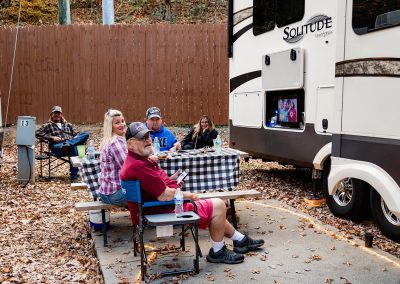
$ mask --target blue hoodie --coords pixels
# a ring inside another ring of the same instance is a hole
[[[159,131],[153,132],[155,131],[150,131],[150,135],[153,141],[155,137],[158,137],[160,144],[160,151],[167,151],[171,149],[177,141],[177,140],[171,131],[166,128],[162,125]]]

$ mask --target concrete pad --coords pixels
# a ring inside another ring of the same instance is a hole
[[[183,280],[192,283],[205,283],[209,282],[220,283],[228,282],[239,283],[246,281],[257,283],[332,283],[363,283],[389,283],[400,284],[400,259],[375,248],[370,249],[364,248],[362,240],[347,240],[341,237],[335,228],[325,225],[294,209],[276,201],[268,200],[252,202],[245,201],[237,202],[237,208],[240,219],[240,231],[247,232],[254,238],[263,238],[266,242],[265,246],[259,251],[247,254],[244,263],[235,265],[217,264],[207,263],[205,258],[211,246],[208,231],[199,230],[200,238],[200,246],[204,256],[200,260],[200,274],[183,277]],[[94,233],[95,247],[106,283],[134,283],[140,272],[140,257],[133,257],[132,228],[128,212],[111,214],[112,228],[109,232],[109,247],[104,248],[101,233]],[[148,271],[153,276],[162,271],[176,268],[191,268],[193,263],[194,245],[193,239],[189,235],[186,239],[186,253],[158,254]],[[146,233],[145,239],[149,245],[163,247],[178,245],[178,229],[174,229],[175,237],[157,239],[155,235],[155,229],[148,229]],[[154,279],[154,283],[168,282],[173,277],[165,277],[160,279]],[[226,241],[229,247],[232,242],[228,239]]]

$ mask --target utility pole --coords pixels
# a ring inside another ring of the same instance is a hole
[[[104,25],[111,25],[115,24],[114,17],[114,0],[103,0],[102,3],[103,24]]]
[[[70,7],[70,1],[68,0],[58,0],[59,21],[59,24],[62,25],[66,25],[71,24]]]

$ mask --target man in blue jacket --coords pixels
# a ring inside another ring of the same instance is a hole
[[[177,150],[181,150],[181,144],[177,140],[173,133],[165,127],[162,122],[161,113],[160,109],[156,107],[150,107],[146,112],[146,126],[150,131],[150,135],[153,141],[155,137],[158,137],[160,144],[160,151],[168,151],[172,149],[170,148],[174,148]]]

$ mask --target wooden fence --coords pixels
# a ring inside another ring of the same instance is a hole
[[[104,114],[108,108],[120,109],[125,115],[127,121],[143,120],[147,108],[151,106],[159,106],[167,124],[191,124],[197,121],[202,114],[210,114],[216,124],[227,124],[228,116],[228,60],[226,54],[226,26],[219,24],[204,24],[200,25],[137,25],[133,26],[119,25],[112,26],[86,25],[31,27],[20,28],[17,46],[8,122],[15,123],[18,115],[35,115],[39,124],[48,119],[51,106],[60,104],[67,119],[73,122],[102,122]],[[16,29],[4,27],[0,29],[0,94],[2,99],[3,123],[7,101],[13,51]]]

